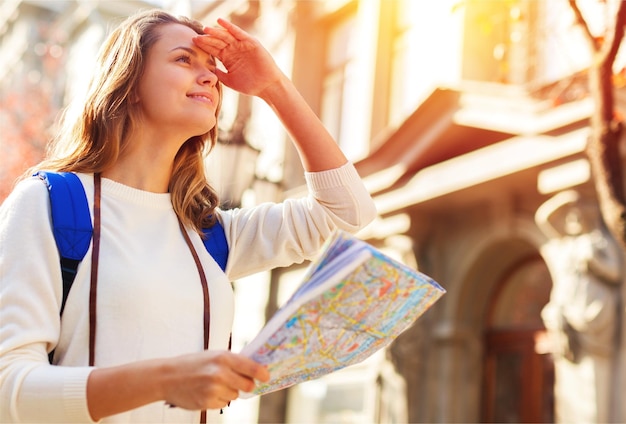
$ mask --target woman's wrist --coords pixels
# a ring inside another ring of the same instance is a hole
[[[165,399],[168,370],[167,361],[159,359],[152,359],[109,368],[97,368],[92,371],[87,382],[87,400],[89,411],[92,417],[96,421],[108,416],[124,412],[158,401]]]
[[[295,90],[295,87],[291,81],[291,80],[281,73],[280,77],[273,83],[269,85],[259,93],[258,97],[265,101],[269,106],[274,107],[279,101],[283,100],[291,94],[289,90]]]

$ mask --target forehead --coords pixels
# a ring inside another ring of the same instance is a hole
[[[179,48],[192,49],[200,56],[204,56],[213,59],[210,55],[198,48],[192,40],[195,36],[199,35],[196,31],[191,28],[181,24],[173,23],[168,24],[164,24],[157,29],[159,36],[157,40],[151,49],[153,51],[166,54]]]
[[[159,26],[157,30],[160,35],[160,41],[164,41],[171,40],[173,43],[175,39],[179,42],[186,41],[189,43],[192,43],[192,37],[199,35],[196,31],[189,27],[185,25],[176,23],[168,23]]]

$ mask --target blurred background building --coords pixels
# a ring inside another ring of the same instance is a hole
[[[6,196],[15,177],[39,158],[60,109],[83,90],[100,43],[115,24],[136,10],[157,6],[213,24],[218,17],[228,18],[259,38],[289,75],[363,176],[379,208],[379,218],[358,236],[439,281],[449,293],[390,346],[365,362],[317,380],[259,398],[235,402],[224,413],[224,422],[357,423],[445,422],[626,422],[626,407],[620,398],[626,385],[622,251],[613,251],[614,278],[594,278],[587,267],[563,282],[561,270],[577,269],[572,258],[563,258],[569,236],[543,233],[545,217],[561,228],[568,219],[562,209],[543,216],[541,206],[556,193],[577,191],[582,221],[598,213],[589,166],[584,151],[594,104],[587,89],[587,71],[591,58],[566,0],[338,0],[316,1],[280,0],[145,0],[1,0],[0,15],[0,200]],[[283,199],[303,192],[303,173],[297,155],[276,118],[262,102],[227,91],[222,112],[220,143],[206,167],[227,208]],[[253,276],[235,283],[237,299],[234,351],[250,340],[296,286],[306,267],[298,266]],[[592,23],[602,30],[605,1],[581,1]],[[607,340],[596,341],[593,337],[612,329]],[[603,235],[605,251],[611,249],[610,237]],[[596,234],[594,226],[581,235]]]

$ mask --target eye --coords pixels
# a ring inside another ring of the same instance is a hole
[[[176,62],[181,62],[189,64],[191,63],[191,59],[190,55],[186,54],[182,54],[175,59]]]

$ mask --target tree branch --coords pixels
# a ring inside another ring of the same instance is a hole
[[[626,2],[621,0],[620,0],[618,9],[612,27],[608,28],[607,27],[604,44],[602,48],[599,59],[601,63],[611,64],[611,69],[624,36],[624,26],[626,22]],[[576,0],[569,0],[571,2]]]
[[[598,40],[591,32],[589,26],[580,9],[578,5],[576,0],[568,0],[571,8],[575,16],[576,22],[582,29],[590,45],[593,52],[595,53],[599,51],[601,47],[601,44]],[[624,3],[621,0],[620,3]]]

